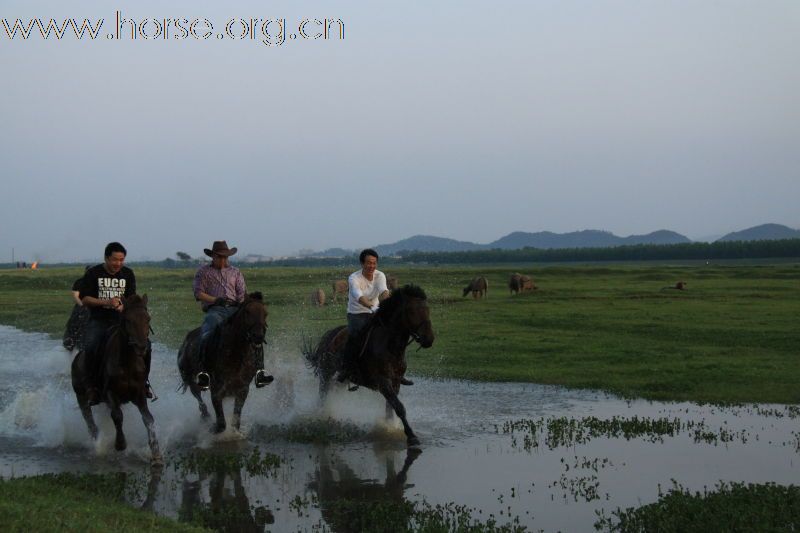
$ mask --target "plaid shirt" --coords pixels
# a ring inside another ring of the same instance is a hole
[[[246,287],[244,279],[239,269],[230,266],[219,270],[214,268],[210,265],[206,265],[199,268],[196,273],[193,284],[193,291],[196,299],[198,299],[199,293],[203,292],[216,298],[221,297],[239,302],[244,301],[246,294]],[[203,309],[207,309],[211,304],[203,303]]]

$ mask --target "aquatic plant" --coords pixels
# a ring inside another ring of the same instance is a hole
[[[659,493],[659,501],[637,508],[617,509],[607,516],[604,511],[597,511],[598,519],[594,525],[597,530],[626,533],[652,531],[797,531],[800,527],[800,486],[782,486],[771,483],[762,484],[724,483],[716,484],[715,490],[692,493],[673,480],[674,486],[665,494]]]
[[[250,454],[240,453],[201,451],[194,450],[174,460],[173,466],[184,474],[190,473],[201,474],[209,474],[221,471],[234,472],[244,469],[249,475],[274,475],[283,462],[279,456],[266,452],[262,454],[259,448],[255,446]]]

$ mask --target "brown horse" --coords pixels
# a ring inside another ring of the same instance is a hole
[[[405,350],[411,342],[416,341],[425,349],[433,345],[434,337],[426,295],[421,288],[411,285],[407,285],[393,292],[391,296],[382,302],[379,309],[373,316],[369,324],[358,333],[357,345],[360,352],[355,362],[356,372],[351,378],[353,383],[376,391],[382,394],[386,400],[386,414],[389,419],[393,411],[402,421],[409,446],[419,446],[419,441],[407,421],[405,408],[398,398],[399,389],[406,370]],[[316,348],[304,350],[308,365],[320,379],[320,397],[324,398],[335,374],[341,375],[346,369],[343,352],[348,336],[347,326],[340,326],[325,332]]]
[[[126,448],[126,440],[122,429],[123,419],[121,405],[129,402],[134,404],[139,410],[146,428],[153,462],[162,462],[154,427],[154,419],[148,408],[146,396],[151,354],[151,347],[149,339],[150,327],[150,318],[147,308],[147,296],[134,295],[123,299],[123,310],[120,316],[120,323],[110,328],[102,347],[102,380],[101,401],[109,405],[116,430],[115,448],[120,451]],[[87,392],[88,385],[85,367],[85,354],[83,350],[74,357],[71,369],[72,385],[80,408],[92,438],[97,439],[98,431],[89,404]]]
[[[262,346],[265,342],[267,311],[261,292],[256,292],[248,295],[233,315],[223,323],[209,336],[204,357],[205,369],[211,376],[210,388],[212,405],[216,415],[216,423],[212,430],[218,434],[226,429],[226,423],[222,405],[223,398],[232,396],[235,398],[233,419],[233,427],[238,430],[240,426],[241,412],[249,392],[249,386],[257,371],[257,359],[263,356]],[[200,327],[188,332],[179,351],[177,363],[181,375],[183,393],[188,388],[198,401],[201,416],[206,420],[210,415],[201,395],[201,390],[194,379],[199,369],[199,353]]]

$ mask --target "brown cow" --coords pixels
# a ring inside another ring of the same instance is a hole
[[[396,290],[399,286],[399,282],[397,277],[393,276],[388,276],[387,279],[387,288],[391,291],[392,291]]]
[[[313,290],[310,296],[310,300],[312,304],[320,307],[325,305],[326,297],[324,291],[320,288]]]
[[[677,290],[685,290],[687,283],[683,281],[679,281],[674,285],[672,286],[662,287],[661,291],[666,290],[674,289]]]
[[[473,298],[481,298],[488,294],[488,283],[485,277],[482,276],[474,278],[463,290],[463,294],[462,297],[465,297],[468,293],[472,292]]]
[[[521,285],[520,292],[524,292],[536,290],[538,288],[530,277],[522,274],[520,281]]]
[[[347,295],[349,291],[348,281],[345,279],[341,279],[339,280],[335,280],[332,284],[333,302],[336,302],[339,294]]]

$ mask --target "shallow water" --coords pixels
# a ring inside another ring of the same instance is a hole
[[[335,392],[322,408],[318,407],[316,382],[296,353],[270,355],[267,363],[277,380],[267,388],[251,391],[243,412],[243,430],[213,437],[200,419],[195,399],[177,392],[176,352],[155,343],[151,380],[160,398],[151,405],[167,464],[163,471],[150,471],[146,433],[136,408],[123,408],[129,449],[120,453],[113,450],[113,426],[105,406],[93,408],[102,436],[92,444],[69,384],[70,354],[49,337],[0,325],[0,475],[7,477],[59,471],[128,472],[133,485],[130,501],[161,514],[239,531],[272,530],[348,529],[348,523],[333,510],[342,499],[369,502],[453,502],[470,507],[474,518],[485,522],[491,515],[501,524],[515,518],[533,530],[591,531],[598,513],[654,502],[675,480],[688,489],[701,490],[722,481],[800,483],[800,420],[795,409],[764,405],[733,408],[623,400],[605,394],[538,385],[416,379],[416,384],[401,391],[410,422],[422,441],[422,453],[407,455],[404,436],[398,422],[384,423],[384,404],[377,394],[367,390]],[[675,435],[593,436],[550,448],[546,431],[539,430],[537,447],[525,441],[526,431],[503,432],[506,422],[552,418],[667,419],[675,422]],[[187,469],[185,458],[200,449],[206,459],[252,453],[279,455],[281,464],[265,473],[237,467],[226,458]],[[293,442],[298,431],[324,432],[326,428],[342,428],[331,445]]]

